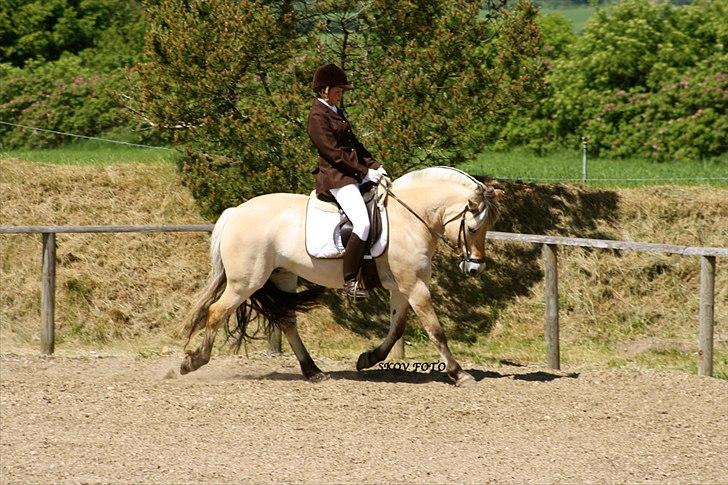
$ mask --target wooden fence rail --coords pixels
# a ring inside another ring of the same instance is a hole
[[[557,269],[556,246],[571,246],[618,250],[628,250],[674,254],[685,256],[699,256],[701,260],[699,324],[699,375],[713,376],[714,285],[716,257],[728,257],[728,248],[720,247],[699,247],[594,239],[507,233],[491,231],[487,233],[487,238],[493,240],[542,244],[543,248],[546,310],[545,331],[547,346],[547,361],[550,368],[560,369],[559,338]]]
[[[541,244],[544,262],[546,311],[545,316],[545,332],[547,347],[547,363],[550,368],[560,369],[558,288],[557,246],[571,246],[618,250],[628,250],[674,254],[685,256],[697,256],[701,257],[699,328],[699,374],[709,376],[713,374],[714,289],[716,257],[728,257],[728,248],[718,247],[699,247],[594,239],[507,233],[491,231],[487,233],[487,238],[491,240]],[[42,234],[43,242],[41,316],[41,344],[43,353],[52,354],[54,350],[54,326],[56,258],[56,233],[148,233],[171,232],[211,232],[214,226],[210,224],[193,224],[189,225],[143,225],[107,226],[0,226],[0,234]],[[269,341],[270,350],[281,352],[281,336],[279,331],[272,334]],[[405,357],[401,338],[395,349],[395,357],[400,358]]]

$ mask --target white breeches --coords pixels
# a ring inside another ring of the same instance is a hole
[[[366,241],[368,237],[370,229],[369,219],[365,204],[357,184],[351,184],[338,188],[333,188],[329,190],[352,223],[353,227],[352,232],[358,236],[360,240]]]

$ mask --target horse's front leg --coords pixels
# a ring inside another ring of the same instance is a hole
[[[430,292],[428,287],[424,282],[420,281],[414,287],[409,296],[409,302],[421,322],[433,344],[435,345],[441,357],[446,364],[446,369],[449,376],[457,386],[464,386],[475,382],[474,378],[468,373],[463,370],[452,354],[448,346],[446,337],[435,312],[432,302]]]
[[[320,382],[329,379],[329,376],[321,371],[315,363],[304,345],[297,330],[295,319],[281,328],[285,335],[300,365],[302,373],[307,380],[314,383]]]
[[[406,319],[409,308],[409,303],[406,296],[397,290],[390,290],[390,327],[387,335],[383,341],[375,348],[362,353],[359,357],[356,366],[358,371],[371,367],[380,362],[386,359],[397,340],[401,338],[405,329]]]

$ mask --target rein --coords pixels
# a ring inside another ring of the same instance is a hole
[[[465,225],[465,218],[468,212],[475,212],[466,205],[464,209],[443,224],[443,228],[460,217],[460,224],[458,236],[458,241],[457,245],[452,244],[444,235],[436,232],[410,207],[393,193],[388,185],[385,188],[386,192],[413,215],[429,230],[431,234],[443,241],[450,249],[464,261],[480,264],[486,261],[482,258],[471,258],[467,238],[467,229]]]

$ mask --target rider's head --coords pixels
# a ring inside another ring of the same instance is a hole
[[[312,86],[317,95],[334,105],[338,105],[342,98],[344,91],[353,89],[353,85],[350,84],[344,71],[334,64],[327,64],[319,67],[315,72],[313,77]]]

